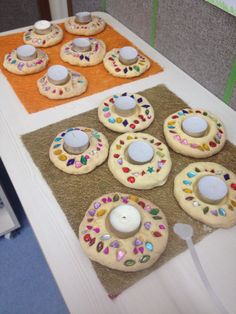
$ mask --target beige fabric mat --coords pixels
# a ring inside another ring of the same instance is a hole
[[[159,206],[165,213],[168,221],[170,234],[167,249],[158,261],[150,268],[146,270],[134,273],[125,273],[109,269],[103,266],[93,262],[93,265],[98,277],[108,293],[110,297],[115,297],[127,288],[165,263],[186,249],[185,243],[177,238],[171,229],[176,222],[190,223],[194,229],[194,241],[198,242],[212,230],[204,225],[190,218],[178,205],[173,195],[173,181],[175,176],[185,167],[190,163],[198,160],[182,156],[170,150],[173,166],[167,182],[164,186],[145,191],[134,190],[121,185],[117,180],[113,178],[107,166],[107,162],[87,175],[75,176],[64,173],[55,167],[50,161],[48,156],[48,152],[50,145],[57,133],[70,127],[85,126],[94,128],[104,133],[111,144],[118,134],[106,129],[99,121],[97,117],[97,109],[73,117],[43,128],[23,136],[23,141],[39,169],[50,187],[73,229],[77,234],[79,226],[85,212],[92,201],[103,194],[116,191],[124,193],[130,193],[148,199]],[[162,85],[144,91],[140,93],[148,99],[155,109],[155,119],[151,126],[145,131],[165,142],[162,129],[164,119],[172,113],[187,106],[184,102]],[[231,143],[227,142],[222,152],[215,156],[206,159],[206,161],[218,162],[236,173],[236,148]]]

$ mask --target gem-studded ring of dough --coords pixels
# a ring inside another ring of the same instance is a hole
[[[212,227],[219,228],[219,227],[226,228],[232,227],[236,222],[236,175],[232,172],[219,164],[210,162],[199,162],[190,164],[177,175],[174,182],[174,194],[176,199],[181,207],[187,214],[200,221]],[[228,193],[224,200],[223,200],[217,204],[210,204],[202,201],[197,192],[197,184],[200,178],[206,176],[213,175],[224,181],[228,188]]]
[[[101,40],[94,38],[88,38],[89,41],[91,45],[91,50],[85,52],[75,51],[72,49],[73,45],[73,41],[70,41],[65,44],[61,47],[60,56],[62,60],[69,63],[73,65],[84,66],[84,67],[88,66],[92,66],[101,63],[103,59],[106,52],[106,47],[105,43]]]
[[[23,40],[26,44],[30,44],[36,47],[48,47],[53,46],[57,44],[62,41],[63,37],[63,32],[60,26],[58,25],[52,24],[51,29],[51,31],[47,34],[37,34],[34,29],[35,28],[32,28],[26,31],[23,36]]]
[[[37,85],[40,93],[48,98],[53,99],[65,99],[80,95],[86,91],[88,83],[86,78],[81,74],[72,70],[68,69],[70,78],[67,83],[66,83],[62,85],[56,85],[52,83],[48,80],[47,73],[37,81]]]
[[[101,18],[93,15],[92,17],[92,21],[86,24],[80,24],[76,22],[75,21],[75,17],[69,17],[65,22],[65,27],[66,31],[72,34],[84,36],[91,36],[99,33],[103,31],[106,25],[105,21]]]
[[[120,62],[119,57],[119,48],[115,48],[111,50],[105,55],[105,56],[103,60],[104,66],[108,72],[114,76],[119,77],[126,78],[130,78],[139,76],[143,73],[148,70],[150,66],[150,62],[148,58],[140,53],[139,51],[138,55],[138,59],[134,64],[130,65],[126,65]]]
[[[106,99],[102,102],[98,108],[98,116],[100,121],[108,128],[119,133],[134,132],[143,130],[149,127],[149,125],[153,122],[154,118],[154,111],[152,106],[145,97],[138,94],[130,94],[125,92],[121,95],[114,95]],[[129,96],[136,100],[136,112],[130,116],[126,117],[123,117],[115,112],[114,106],[115,100],[120,96]]]
[[[48,56],[45,52],[40,49],[36,49],[37,55],[36,59],[26,61],[22,60],[19,59],[17,55],[16,50],[13,50],[9,53],[5,55],[3,65],[9,72],[20,75],[26,75],[39,72],[43,70],[46,66],[49,60]]]
[[[170,172],[172,163],[168,149],[166,145],[156,138],[149,134],[143,133],[126,133],[117,137],[110,147],[108,162],[108,166],[110,170],[114,177],[124,185],[130,188],[137,189],[150,189],[154,187],[163,185],[166,181]],[[151,145],[153,149],[154,154],[152,160],[146,164],[140,165],[130,163],[127,157],[127,149],[130,144],[140,140],[145,142]]]
[[[172,149],[178,153],[195,158],[205,158],[213,155],[217,153],[222,149],[224,145],[226,140],[226,136],[225,131],[223,124],[216,116],[209,112],[205,110],[201,109],[194,109],[186,108],[170,115],[164,122],[163,128],[165,137],[168,144]],[[182,123],[184,119],[192,116],[197,116],[203,118],[208,124],[208,129],[207,134],[202,137],[197,138],[187,135],[182,129]]]
[[[85,214],[79,228],[79,237],[81,245],[88,257],[93,260],[110,268],[128,272],[138,271],[149,267],[154,264],[166,248],[168,237],[168,225],[164,214],[161,209],[149,201],[140,197],[134,195],[117,193],[111,193],[102,196],[92,202]],[[106,219],[112,209],[122,204],[127,204],[136,208],[139,212],[141,216],[141,225],[135,236],[124,239],[118,238],[115,234],[108,230],[106,223]]]
[[[108,155],[109,144],[106,138],[102,133],[90,128],[83,127],[79,126],[81,127],[70,128],[66,130],[59,133],[54,139],[50,147],[49,151],[49,155],[50,159],[55,166],[64,172],[71,174],[77,175],[84,174],[90,172],[105,161]],[[84,152],[80,154],[71,154],[66,151],[63,146],[64,142],[64,137],[66,133],[73,130],[80,130],[88,134],[90,144],[88,148]]]

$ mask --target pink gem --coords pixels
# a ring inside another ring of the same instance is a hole
[[[92,226],[88,225],[87,228],[89,230],[93,229],[92,228]]]
[[[109,252],[109,247],[106,247],[103,251],[104,254],[108,254]]]
[[[102,202],[105,203],[107,202],[107,199],[106,198],[102,198]]]
[[[99,233],[100,232],[100,228],[99,227],[95,227],[93,230],[94,232]]]
[[[108,197],[107,200],[107,202],[112,202],[112,198],[110,197]]]
[[[164,224],[161,224],[160,223],[159,228],[163,230],[166,229],[166,228]]]
[[[104,117],[109,118],[111,115],[111,113],[109,112],[105,112],[104,115]]]
[[[151,210],[151,206],[150,205],[146,205],[144,208],[144,210],[149,211]]]
[[[151,222],[145,222],[144,225],[145,229],[149,230],[151,227]]]
[[[143,255],[144,249],[143,247],[139,247],[138,249]]]
[[[85,155],[86,160],[88,160],[90,158],[89,155]]]
[[[119,261],[123,259],[123,258],[126,254],[126,252],[124,251],[119,250],[117,253],[117,258],[116,256],[117,260],[118,261]]]
[[[193,143],[189,145],[193,148],[197,148],[198,146],[198,144],[195,144]]]
[[[188,145],[188,141],[185,139],[180,142],[183,143],[181,144]]]
[[[134,254],[138,254],[138,249],[135,247],[133,251]]]
[[[76,163],[75,161],[75,166],[76,168],[80,168],[82,165],[82,163],[78,161]]]
[[[181,137],[178,135],[174,135],[174,139],[178,141],[181,141]]]

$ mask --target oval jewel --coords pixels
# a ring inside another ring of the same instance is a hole
[[[128,266],[133,266],[136,262],[134,260],[130,259],[128,261],[127,259],[124,263],[124,265],[130,267]]]
[[[112,237],[108,234],[105,234],[101,236],[101,240],[105,241],[110,239]]]
[[[152,251],[153,251],[153,244],[150,242],[146,242],[145,245],[147,249],[147,250]]]
[[[191,171],[187,173],[187,175],[190,179],[191,178],[196,176],[196,172],[195,171]]]
[[[99,253],[103,248],[104,244],[101,240],[97,245],[97,248],[96,248]]]
[[[150,256],[149,255],[145,255],[141,257],[139,261],[141,262],[139,263],[146,263],[150,258]]]

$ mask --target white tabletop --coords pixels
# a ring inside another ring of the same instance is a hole
[[[67,305],[71,313],[114,313],[134,313],[138,314],[161,313],[189,313],[219,313],[208,296],[206,291],[195,270],[188,252],[184,252],[124,292],[114,300],[110,300],[96,275],[90,262],[81,249],[77,238],[50,189],[22,143],[20,137],[21,135],[69,117],[98,107],[100,102],[114,93],[130,92],[134,93],[160,84],[164,84],[187,103],[190,107],[201,107],[213,112],[221,118],[225,125],[228,138],[232,143],[236,144],[236,134],[235,129],[236,113],[216,97],[182,71],[111,16],[105,13],[95,12],[130,40],[151,58],[156,61],[164,68],[164,72],[116,87],[82,99],[74,101],[36,113],[28,114],[3,74],[0,74],[0,154],[16,190],[47,261]],[[217,230],[196,245],[203,266],[214,289],[230,313],[236,313],[236,300],[235,296],[236,286],[236,227],[226,230]],[[8,34],[19,30],[2,33]]]

